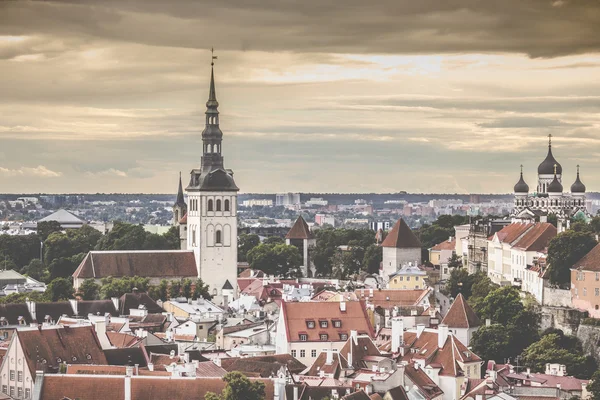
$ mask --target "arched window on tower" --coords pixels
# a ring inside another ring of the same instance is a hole
[[[222,231],[220,230],[216,230],[215,235],[215,243],[218,244],[222,244]]]
[[[216,211],[221,211],[221,201],[222,200],[218,199],[216,201]]]
[[[227,199],[225,199],[224,202],[224,211],[230,211],[230,201]]]
[[[208,201],[207,207],[207,211],[213,211],[213,201],[214,200],[210,199]]]

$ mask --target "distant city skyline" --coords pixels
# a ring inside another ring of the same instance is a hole
[[[495,3],[386,1],[376,6],[352,0],[342,8],[320,2],[288,3],[267,0],[263,2],[216,2],[110,1],[77,3],[57,2],[0,2],[0,185],[2,193],[176,193],[180,170],[186,183],[191,169],[200,166],[201,140],[210,74],[210,47],[216,48],[215,78],[224,140],[223,155],[242,193],[300,192],[305,193],[510,193],[519,178],[520,164],[532,192],[537,179],[537,166],[546,157],[548,133],[553,135],[553,153],[562,166],[565,192],[576,178],[576,164],[581,165],[581,178],[590,193],[600,190],[600,19],[592,3],[563,0],[537,2],[514,0]]]

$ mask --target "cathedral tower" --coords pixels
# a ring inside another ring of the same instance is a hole
[[[219,123],[219,115],[214,78],[214,62],[212,62],[209,95],[206,105],[205,120],[205,127],[202,133],[203,149],[200,168],[191,171],[190,182],[185,191],[188,195],[187,232],[187,248],[195,253],[199,277],[210,286],[210,291],[217,303],[225,305],[234,298],[237,285],[237,193],[239,189],[235,184],[232,171],[224,169],[222,150],[222,133]]]

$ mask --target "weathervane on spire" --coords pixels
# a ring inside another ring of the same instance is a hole
[[[219,57],[214,55],[214,48],[211,48],[211,66],[214,66],[214,60],[215,60]]]
[[[550,134],[548,135],[549,141],[549,146],[551,146],[551,142],[552,134]]]
[[[520,168],[521,175],[523,172],[523,166],[521,163]]]

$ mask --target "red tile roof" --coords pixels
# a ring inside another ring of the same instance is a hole
[[[452,240],[446,240],[442,242],[437,244],[430,249],[434,251],[449,250],[454,250],[456,245],[456,241],[453,237]]]
[[[206,361],[202,362],[199,362],[196,369],[196,377],[214,377],[221,378],[226,375],[227,371],[220,366],[216,365],[213,361]]]
[[[479,319],[471,307],[464,298],[462,294],[459,293],[447,313],[442,322],[452,328],[472,328],[480,326],[481,324]]]
[[[587,271],[591,271],[600,272],[600,243],[597,245],[572,267],[572,269],[579,269]]]
[[[306,222],[302,216],[300,215],[286,236],[286,239],[309,239],[314,238]]]
[[[350,331],[354,330],[361,334],[367,334],[373,337],[374,335],[373,329],[363,301],[345,302],[345,311],[341,311],[341,303],[335,302],[282,302],[281,307],[286,328],[287,339],[291,342],[296,342],[300,341],[300,333],[307,334],[307,341],[321,341],[320,335],[323,333],[328,335],[328,341],[341,341],[340,335],[345,334],[350,338]],[[309,329],[307,325],[308,320],[314,321],[315,327]],[[334,320],[341,321],[341,327],[338,328],[334,327]],[[320,321],[327,321],[327,327],[323,328],[320,325]]]
[[[392,229],[388,234],[383,242],[381,246],[385,247],[406,248],[420,248],[422,247],[421,243],[403,219],[399,219]]]
[[[17,331],[17,335],[23,349],[27,364],[32,375],[35,375],[36,368],[42,368],[46,370],[55,372],[63,361],[73,364],[107,364],[106,358],[93,328],[88,326],[80,327],[70,327],[66,326],[60,328],[34,329]]]
[[[237,370],[243,372],[259,372],[262,377],[270,376],[271,371],[277,371],[281,366],[285,366],[293,374],[299,373],[305,370],[307,367],[295,358],[288,354],[277,354],[279,355],[259,356],[254,357],[234,358],[222,359],[221,362],[222,367],[228,371],[232,371]],[[263,374],[267,369],[269,370],[268,375]],[[255,363],[256,369],[251,365]],[[244,360],[243,364],[238,362]],[[236,369],[238,368],[245,368],[243,369]],[[252,370],[248,370],[249,367]]]
[[[359,299],[367,301],[376,307],[381,307],[385,309],[396,306],[408,306],[419,305],[420,302],[429,295],[430,289],[374,289],[372,298],[369,290],[356,289],[355,292]]]
[[[124,333],[112,332],[106,332],[107,337],[112,345],[118,348],[126,348],[131,347],[139,342],[141,339],[134,335]]]
[[[193,251],[171,250],[161,251],[90,251],[73,274],[74,278],[84,279],[89,278],[118,277],[129,276],[152,277],[197,277],[197,269]]]
[[[80,375],[60,375],[45,375],[40,398],[45,399],[75,399],[96,400],[119,399],[125,398],[123,376],[100,376]]]
[[[509,243],[509,244],[520,238],[523,234],[533,227],[533,224],[523,223],[513,223],[506,226],[502,229],[496,233],[497,236],[500,242]]]
[[[557,235],[557,229],[551,223],[536,223],[512,246],[526,251],[536,251],[540,252],[547,248],[549,241]]]

